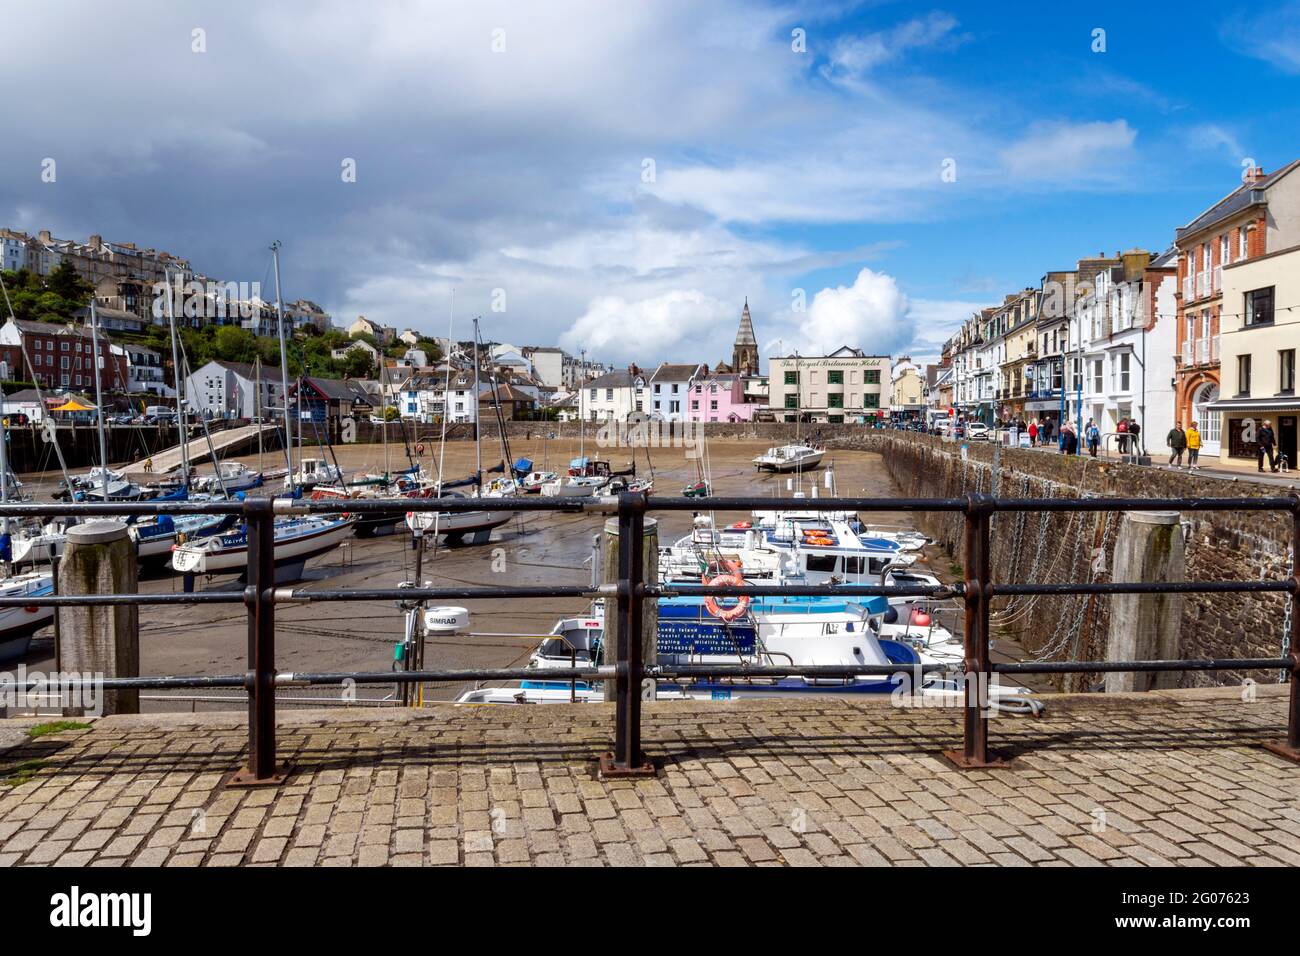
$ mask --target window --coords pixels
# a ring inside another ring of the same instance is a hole
[[[1098,359],[1093,361],[1093,391],[1098,394],[1102,393],[1104,389],[1104,381],[1103,360]]]
[[[605,401],[612,401],[614,397],[612,388],[607,388],[605,391]]]
[[[1279,351],[1279,392],[1283,394],[1294,394],[1295,386],[1295,369],[1296,349],[1289,349]]]
[[[1274,320],[1274,286],[1261,289],[1250,291],[1245,294],[1245,325],[1250,326],[1272,324]]]
[[[1228,264],[1230,260],[1230,247],[1228,235],[1226,233],[1220,236],[1220,265]]]
[[[784,385],[797,385],[799,381],[797,371],[784,371]]]
[[[717,400],[710,400],[710,410],[715,411],[718,409],[718,404]]]
[[[1076,357],[1072,359],[1071,366],[1072,370],[1071,375],[1071,388],[1076,391],[1080,391],[1083,385],[1082,360]]]
[[[827,372],[827,384],[837,384],[841,385],[844,384],[843,374],[843,370],[831,370]]]
[[[798,408],[798,396],[794,394],[788,394],[784,396],[785,408],[790,409],[794,409]]]
[[[691,400],[691,410],[699,410],[699,400]],[[714,402],[715,406],[716,408],[716,404]]]
[[[865,384],[880,384],[880,370],[865,370]]]
[[[659,394],[661,391],[661,385],[657,383],[653,385],[653,390],[655,394]]]
[[[869,393],[864,396],[864,408],[874,409],[879,407],[879,399],[880,397],[878,393]]]
[[[597,398],[597,389],[593,388],[590,391],[590,400],[594,402]]]
[[[843,399],[844,397],[842,393],[832,393],[828,395],[828,408],[843,408]]]
[[[1131,385],[1130,366],[1132,357],[1130,353],[1122,353],[1119,357],[1119,380],[1120,390],[1126,392],[1131,391]]]
[[[1238,229],[1238,259],[1243,259],[1247,257],[1247,229],[1243,226]]]
[[[1237,362],[1238,388],[1238,395],[1247,397],[1250,393],[1251,383],[1251,355],[1248,354],[1238,355]]]

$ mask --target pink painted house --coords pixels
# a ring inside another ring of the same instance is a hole
[[[714,373],[704,378],[697,379],[692,383],[688,394],[685,420],[693,422],[729,422],[752,421],[755,412],[763,406],[753,402],[746,402],[744,392],[744,376],[738,374]]]

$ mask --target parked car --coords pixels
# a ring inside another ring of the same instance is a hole
[[[966,424],[966,433],[970,439],[975,439],[988,440],[990,429],[984,422],[970,422]]]

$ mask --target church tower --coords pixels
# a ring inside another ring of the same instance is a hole
[[[731,364],[732,371],[741,374],[757,374],[759,370],[758,351],[749,308],[746,298],[733,350],[733,360]]]

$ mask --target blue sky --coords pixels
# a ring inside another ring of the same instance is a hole
[[[92,233],[183,253],[216,279],[263,281],[271,239],[283,241],[286,296],[316,299],[344,325],[357,315],[444,334],[454,291],[463,337],[471,315],[482,314],[486,336],[519,344],[559,343],[614,362],[726,359],[744,296],[765,350],[813,352],[843,344],[928,359],[962,317],[1084,256],[1138,246],[1166,248],[1175,228],[1235,186],[1247,158],[1270,170],[1300,156],[1300,5],[781,3],[754,0],[439,4],[326,1],[308,6],[236,2],[204,11],[145,1],[118,8],[71,1],[60,18],[29,4],[8,12],[0,44],[0,89],[27,91],[0,101],[7,138],[0,154],[0,224],[80,239]],[[58,160],[56,183],[38,176],[45,158]],[[339,175],[345,160],[356,161],[355,183]]]

